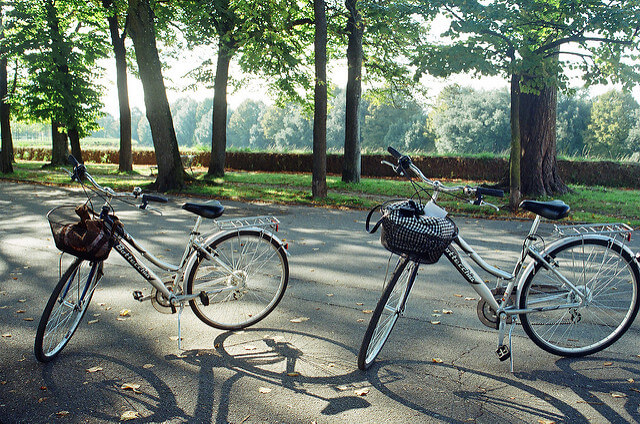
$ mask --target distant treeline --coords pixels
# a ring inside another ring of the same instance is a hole
[[[380,102],[364,97],[361,109],[361,143],[363,151],[376,151],[393,145],[406,151],[444,154],[495,153],[500,154],[508,151],[510,142],[509,105],[509,93],[505,90],[486,91],[452,85],[444,89],[428,110],[412,99],[401,98],[391,102]],[[592,98],[580,92],[572,96],[559,95],[557,113],[557,146],[559,155],[637,160],[640,156],[640,106],[629,93],[614,90]],[[267,105],[261,101],[246,100],[228,113],[227,147],[233,149],[288,151],[311,151],[313,125],[311,116],[296,104],[290,104],[283,108]],[[171,105],[175,129],[180,147],[210,149],[211,140],[212,99],[207,99],[199,102],[183,97]],[[344,90],[337,90],[330,101],[327,129],[327,146],[330,151],[339,152],[344,145],[344,121],[345,99]],[[135,107],[132,112],[132,122],[134,146],[152,147],[151,132],[144,113]],[[14,139],[50,139],[50,129],[48,125],[14,123],[13,130]],[[117,118],[107,114],[98,121],[102,129],[92,134],[94,138],[119,138],[119,126]]]

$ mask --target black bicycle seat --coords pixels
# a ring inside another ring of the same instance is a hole
[[[526,210],[534,213],[548,219],[557,220],[564,218],[569,215],[570,207],[561,200],[556,200],[543,202],[542,201],[525,200],[521,202],[520,207]]]
[[[205,203],[185,203],[181,208],[198,215],[202,217],[210,219],[214,219],[222,215],[224,211],[224,207],[220,203],[216,201]]]

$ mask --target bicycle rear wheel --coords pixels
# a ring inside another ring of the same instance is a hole
[[[62,276],[55,288],[43,312],[36,334],[34,352],[37,359],[42,362],[48,362],[54,359],[62,350],[72,337],[84,315],[90,302],[97,284],[102,275],[102,262],[93,263],[80,259],[76,259]]]
[[[364,370],[368,369],[373,363],[387,340],[399,316],[403,313],[411,288],[415,280],[419,266],[419,264],[410,260],[406,257],[403,257],[398,264],[391,279],[385,288],[381,297],[378,302],[364,336],[358,355],[358,365],[359,369]]]
[[[227,270],[218,263],[199,256],[188,277],[186,287],[186,294],[205,293],[208,301],[203,304],[200,297],[189,302],[192,309],[198,318],[212,327],[228,330],[237,330],[256,323],[268,315],[277,305],[284,294],[288,282],[289,270],[286,253],[282,244],[270,234],[260,230],[242,229],[225,235],[211,242],[207,248],[232,271]]]
[[[628,249],[610,239],[600,238],[574,238],[562,243],[548,252],[547,257],[552,266],[577,287],[577,293],[561,281],[555,274],[538,264],[523,285],[519,300],[519,308],[548,308],[547,310],[520,315],[523,328],[529,337],[541,348],[556,355],[574,357],[589,355],[605,349],[620,338],[632,323],[638,311],[638,297],[640,278],[637,265]]]

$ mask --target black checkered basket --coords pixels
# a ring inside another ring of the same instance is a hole
[[[381,243],[388,250],[397,255],[408,255],[412,260],[425,264],[432,264],[437,262],[451,242],[457,237],[458,231],[457,227],[453,221],[447,217],[437,217],[426,214],[423,205],[412,200],[388,201],[370,210],[366,223],[367,232],[374,233],[380,226],[381,230]],[[368,229],[371,216],[379,208],[382,216],[371,230]]]

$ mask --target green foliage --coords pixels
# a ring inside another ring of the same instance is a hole
[[[615,158],[638,151],[637,144],[633,147],[633,143],[626,144],[630,131],[638,121],[638,111],[640,107],[629,92],[621,92],[614,89],[597,97],[593,103],[591,114],[591,121],[588,127],[589,134],[585,141],[586,146],[592,154],[603,157]]]
[[[435,146],[438,153],[452,153],[456,152],[475,153],[489,152],[500,153],[508,149],[510,142],[510,134],[509,93],[503,90],[489,91],[479,91],[454,85],[445,88],[438,97],[434,108],[430,115],[434,131],[436,135]]]
[[[107,55],[108,47],[106,41],[105,21],[102,7],[93,2],[70,0],[45,1],[19,0],[13,2],[6,34],[13,53],[20,57],[21,76],[18,80],[16,97],[13,101],[14,111],[19,118],[32,121],[59,121],[66,129],[77,128],[82,138],[97,128],[96,121],[100,115],[102,88],[95,84],[102,71],[97,65],[97,61]]]
[[[542,88],[554,86],[566,88],[568,80],[567,71],[579,70],[587,85],[613,82],[629,87],[640,80],[640,69],[638,63],[625,60],[637,56],[640,36],[637,30],[640,22],[640,3],[636,1],[617,2],[589,1],[502,0],[486,2],[459,0],[438,0],[427,2],[443,12],[450,21],[449,27],[442,35],[445,40],[449,39],[452,43],[445,42],[424,50],[424,54],[417,58],[418,73],[429,72],[440,77],[467,71],[473,71],[483,75],[498,72],[506,76],[516,74],[524,76],[521,91],[535,93]]]
[[[560,155],[569,156],[578,156],[585,153],[585,145],[584,138],[588,131],[588,126],[591,120],[591,110],[592,102],[583,91],[574,96],[560,94],[558,98],[557,111],[557,123],[556,127],[557,135],[557,151]]]

